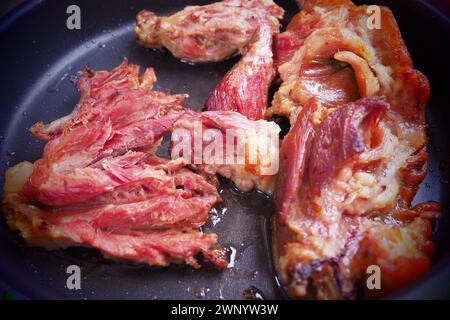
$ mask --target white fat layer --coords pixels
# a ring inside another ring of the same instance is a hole
[[[380,163],[375,170],[368,172],[361,170],[354,170],[352,164],[345,166],[338,172],[337,179],[330,184],[330,191],[327,196],[332,196],[340,211],[350,215],[361,215],[370,212],[376,211],[385,212],[392,209],[396,202],[396,198],[399,192],[400,184],[399,169],[405,166],[408,158],[414,150],[407,141],[398,139],[389,129],[385,127],[383,142],[379,148],[362,153],[358,158],[358,162],[366,163],[374,160],[379,159]]]
[[[23,161],[8,169],[5,173],[5,178],[4,191],[7,195],[7,193],[19,193],[32,173],[34,168],[33,164],[27,161]]]

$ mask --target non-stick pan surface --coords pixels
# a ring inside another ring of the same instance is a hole
[[[158,79],[156,89],[189,94],[187,106],[199,111],[210,91],[238,58],[221,63],[192,65],[178,61],[166,51],[145,50],[134,42],[134,18],[139,10],[145,8],[162,15],[174,12],[189,4],[203,4],[212,1],[161,1],[85,0],[73,1],[59,0],[39,1],[27,1],[0,21],[0,138],[1,142],[0,157],[2,170],[23,160],[34,161],[41,155],[43,144],[26,131],[35,122],[52,120],[71,112],[79,97],[69,78],[88,65],[95,70],[114,68],[125,57],[142,68],[154,66]],[[284,297],[276,280],[270,256],[270,231],[267,223],[275,211],[270,198],[259,192],[245,194],[238,191],[228,181],[222,181],[221,194],[225,201],[222,206],[215,208],[207,228],[219,234],[220,243],[233,248],[232,262],[226,270],[221,271],[210,268],[195,270],[185,266],[177,266],[161,269],[106,260],[95,250],[79,248],[55,251],[26,247],[18,235],[8,229],[3,218],[0,223],[0,280],[26,298],[113,299],[239,299],[252,296],[274,299]],[[450,22],[448,17],[427,1],[396,0],[371,2],[389,5],[394,12],[417,67],[427,75],[431,81],[432,95],[427,114],[429,125],[429,173],[416,198],[417,201],[438,200],[447,212],[449,207],[450,150],[448,140],[450,135],[449,94],[450,90],[448,86]],[[434,229],[437,248],[434,267],[428,275],[393,297],[406,298],[449,297],[450,263],[447,258],[450,248],[450,227],[448,218],[443,218]],[[73,264],[80,265],[82,274],[81,290],[66,289],[66,268]],[[81,30],[69,30],[66,26],[66,8],[75,3],[81,8]],[[287,10],[287,20],[298,11],[294,1],[276,1]]]

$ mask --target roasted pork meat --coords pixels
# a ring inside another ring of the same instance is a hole
[[[273,122],[269,122],[264,120],[252,121],[239,113],[231,111],[208,111],[200,113],[187,112],[173,124],[171,155],[173,159],[182,158],[189,162],[192,168],[209,180],[215,182],[216,173],[231,180],[241,191],[249,191],[256,188],[269,194],[273,192],[275,175],[278,171],[278,149],[280,128]]]
[[[252,39],[260,24],[260,16],[264,18],[264,23],[269,23],[274,32],[278,31],[279,26],[278,19],[282,18],[284,11],[271,0],[227,0],[203,6],[188,6],[183,10],[168,17],[160,17],[152,12],[144,10],[138,14],[135,30],[137,39],[140,45],[151,48],[165,46],[174,56],[187,61],[198,62],[218,61],[223,60],[241,51]]]
[[[67,222],[63,220],[53,222],[53,213],[49,214],[37,206],[29,204],[27,199],[14,192],[14,194],[8,194],[4,200],[4,207],[8,215],[8,223],[12,230],[18,230],[29,245],[40,246],[49,249],[65,248],[71,246],[87,246],[101,250],[106,256],[116,259],[125,260],[157,266],[165,266],[171,263],[185,262],[194,267],[200,266],[195,258],[198,253],[207,253],[204,255],[211,255],[210,248],[216,244],[217,238],[216,234],[205,234],[191,228],[159,229],[142,231],[131,229],[121,229],[113,231],[108,231],[92,225],[89,220],[81,219]],[[222,267],[226,266],[226,262],[220,261],[217,265]]]
[[[185,112],[180,103],[186,95],[172,95],[151,90],[155,77],[153,70],[149,68],[140,78],[138,67],[125,62],[110,72],[94,72],[87,70],[79,75],[77,86],[81,94],[80,102],[72,113],[47,125],[39,123],[30,128],[35,135],[47,141],[42,158],[33,163],[23,162],[9,169],[6,174],[3,204],[9,226],[20,233],[29,244],[53,248],[72,246],[88,246],[99,249],[107,256],[153,265],[164,266],[173,263],[185,262],[194,267],[200,267],[195,257],[199,252],[208,260],[220,267],[226,266],[226,257],[211,248],[216,244],[217,236],[213,234],[204,234],[197,229],[207,222],[209,211],[220,199],[215,186],[185,167],[186,163],[181,160],[170,161],[153,155],[164,134],[170,132],[172,126]]]
[[[16,180],[23,171],[13,167],[15,174],[9,174],[6,184],[10,191],[4,196],[3,205],[9,226],[14,230],[18,230],[29,245],[42,246],[49,249],[62,248],[70,246],[88,246],[99,249],[109,257],[160,266],[164,266],[173,263],[185,262],[195,267],[199,266],[194,257],[198,252],[210,256],[215,251],[209,249],[216,244],[217,237],[213,234],[203,234],[196,229],[205,223],[210,209],[219,199],[214,187],[199,176],[184,168],[184,163],[168,163],[164,166],[151,164],[154,160],[149,158],[148,164],[154,171],[154,177],[146,178],[117,187],[113,191],[101,195],[87,203],[79,203],[69,206],[51,207],[42,205],[33,199],[24,196]],[[218,261],[219,266],[226,266],[226,260]],[[14,190],[10,184],[15,184]]]
[[[296,298],[336,299],[362,297],[377,297],[388,294],[408,284],[422,275],[429,269],[434,245],[430,239],[433,220],[440,216],[440,206],[433,202],[410,206],[420,184],[426,176],[426,142],[424,109],[429,96],[429,87],[426,77],[413,68],[412,62],[392,14],[387,8],[380,7],[381,29],[371,29],[366,22],[369,17],[366,5],[358,7],[346,0],[305,0],[300,13],[294,17],[286,31],[277,38],[276,58],[282,83],[268,114],[286,115],[291,119],[292,127],[282,143],[280,157],[280,172],[275,193],[275,200],[279,212],[274,221],[274,260],[282,283],[289,295]],[[369,290],[365,283],[370,265],[381,269],[381,290]]]
[[[244,54],[241,59],[225,76],[211,94],[205,105],[207,111],[237,111],[252,120],[258,120],[263,118],[267,108],[269,88],[275,75],[272,49],[273,37],[279,33],[279,21],[283,15],[284,11],[270,0],[226,0],[203,6],[190,6],[179,12],[169,17],[157,17],[153,12],[142,11],[137,15],[136,35],[140,44],[147,47],[164,46],[170,50],[175,57],[194,62],[217,61],[225,59],[238,52]]]
[[[290,117],[291,123],[295,122],[296,115],[311,97],[315,97],[324,106],[331,109],[360,98],[378,95],[387,97],[392,107],[411,120],[417,117],[423,117],[423,109],[428,97],[428,82],[422,74],[415,70],[394,18],[390,10],[384,7],[380,7],[379,27],[369,25],[372,13],[367,10],[369,6],[357,6],[348,0],[307,0],[303,2],[302,11],[293,18],[286,31],[278,37],[275,52],[276,63],[282,83],[268,112],[268,116],[276,114]],[[409,110],[399,110],[403,108],[409,108]]]
[[[319,103],[309,103],[301,110],[295,125],[282,142],[280,172],[275,198],[279,211],[274,224],[274,250],[277,269],[284,287],[292,297],[326,299],[354,298],[365,287],[368,266],[375,265],[381,269],[381,291],[366,290],[365,296],[387,294],[411,282],[428,270],[434,245],[430,240],[432,220],[439,216],[440,207],[433,203],[422,204],[411,208],[412,197],[425,175],[426,165],[426,154],[423,147],[417,149],[402,133],[394,111],[383,98],[372,97],[342,106],[328,115],[322,123],[315,122]]]
[[[102,72],[94,73],[87,71],[80,74],[77,85],[81,93],[81,100],[72,114],[47,125],[39,123],[30,128],[33,134],[48,140],[42,158],[35,163],[33,174],[24,188],[25,194],[47,205],[66,205],[86,201],[115,187],[146,176],[146,170],[135,165],[142,159],[143,153],[126,153],[130,150],[139,151],[150,151],[156,148],[165,133],[169,131],[171,126],[184,112],[180,104],[185,95],[170,95],[165,93],[151,91],[152,84],[155,79],[153,70],[147,71],[140,80],[137,66],[130,66],[126,61],[111,72]]]

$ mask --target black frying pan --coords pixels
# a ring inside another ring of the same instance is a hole
[[[166,15],[194,3],[202,4],[213,1],[155,0],[151,1],[35,0],[26,1],[0,21],[0,108],[1,164],[2,170],[22,160],[34,161],[41,155],[43,144],[26,131],[28,127],[39,120],[46,122],[69,113],[78,100],[78,95],[69,78],[87,65],[96,70],[114,68],[126,55],[131,63],[154,67],[158,78],[156,89],[191,94],[186,105],[199,111],[210,91],[237,59],[215,64],[189,65],[174,59],[169,52],[147,50],[138,46],[134,40],[134,18],[139,10],[144,8]],[[237,191],[228,181],[222,181],[221,192],[226,204],[215,209],[214,217],[206,228],[218,233],[221,244],[234,247],[234,266],[222,271],[207,268],[193,270],[183,265],[161,269],[104,260],[96,250],[77,248],[50,252],[43,249],[26,247],[18,235],[9,230],[2,219],[0,223],[0,281],[26,298],[113,299],[238,299],[260,295],[267,299],[276,299],[284,296],[277,283],[271,261],[269,220],[275,211],[270,199],[258,191],[247,194]],[[449,211],[450,146],[447,141],[450,134],[449,90],[447,78],[450,73],[450,18],[444,12],[444,1],[396,0],[371,2],[390,6],[396,16],[417,68],[425,73],[431,81],[432,96],[427,113],[429,125],[429,173],[416,198],[417,201],[437,200]],[[450,298],[449,282],[450,278],[450,227],[448,218],[444,217],[436,226],[434,235],[437,245],[434,267],[428,275],[393,297],[400,298]],[[82,272],[81,290],[73,291],[66,288],[66,267],[73,264],[80,265]],[[66,8],[75,3],[81,8],[81,30],[67,30],[66,25]],[[293,1],[276,1],[287,10],[287,22],[298,10]]]

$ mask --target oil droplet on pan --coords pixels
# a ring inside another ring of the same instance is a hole
[[[264,300],[264,296],[262,291],[254,286],[250,286],[250,287],[245,289],[243,293],[243,298],[247,300]]]
[[[237,250],[233,247],[230,246],[229,249],[231,250],[229,264],[228,262],[227,268],[233,268],[235,266]]]

